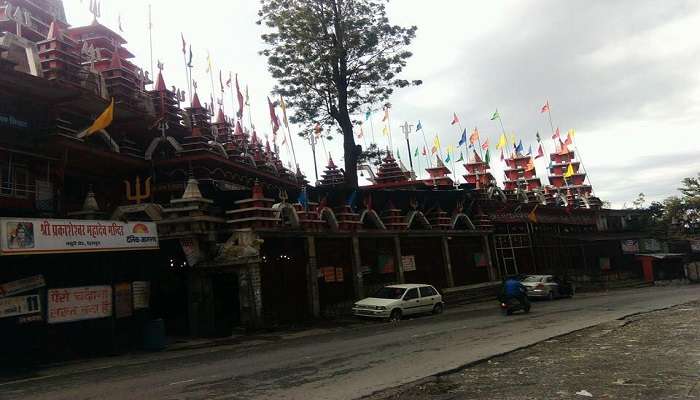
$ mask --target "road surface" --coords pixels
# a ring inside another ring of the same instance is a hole
[[[700,286],[676,286],[614,291],[609,293],[584,295],[550,302],[534,302],[530,315],[501,316],[495,303],[479,309],[474,306],[450,309],[440,316],[425,316],[403,321],[397,325],[378,322],[369,322],[323,334],[297,337],[270,343],[242,346],[228,346],[145,355],[115,357],[81,364],[46,368],[29,377],[0,383],[0,398],[5,399],[337,399],[353,399],[459,367],[472,362],[536,343],[549,338],[632,314],[659,309],[700,299]]]

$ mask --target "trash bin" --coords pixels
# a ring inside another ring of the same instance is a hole
[[[165,327],[163,319],[155,319],[147,322],[144,331],[144,349],[151,351],[160,351],[166,348]]]

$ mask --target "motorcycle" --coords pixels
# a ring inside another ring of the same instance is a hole
[[[501,310],[504,315],[512,315],[514,312],[522,310],[525,313],[529,313],[531,307],[529,303],[523,306],[516,298],[510,298],[506,300],[500,299],[500,306]]]

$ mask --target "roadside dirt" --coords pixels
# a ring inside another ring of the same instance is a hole
[[[424,380],[380,393],[368,398],[374,400],[518,399],[700,399],[700,301],[668,309],[639,315],[576,332],[476,364],[457,372]]]

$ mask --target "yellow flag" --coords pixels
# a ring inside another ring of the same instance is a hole
[[[103,112],[83,134],[78,137],[83,137],[91,135],[96,132],[106,128],[111,124],[113,120],[114,108],[114,99],[113,97],[110,104]]]
[[[501,134],[501,135],[498,142],[496,146],[497,149],[501,149],[505,147],[507,143],[507,140],[505,134]]]
[[[574,175],[574,172],[572,164],[569,164],[566,171],[564,175],[564,178],[568,178]]]
[[[439,149],[441,146],[441,144],[438,136],[436,135],[434,139],[434,147],[435,147]]]
[[[537,223],[538,221],[536,213],[536,209],[537,209],[539,205],[538,203],[528,215],[528,220],[532,222],[533,223]]]
[[[384,136],[388,136],[389,135],[389,131],[387,126],[384,126],[382,130]]]
[[[568,131],[568,135],[573,139],[575,136],[575,129],[571,129]]]

